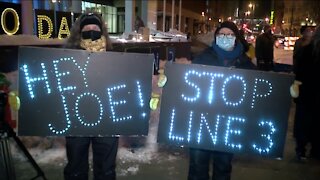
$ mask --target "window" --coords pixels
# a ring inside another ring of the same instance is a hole
[[[116,7],[108,6],[107,5],[91,3],[91,2],[82,1],[82,12],[84,13],[88,11],[92,11],[95,12],[100,13],[105,21],[106,25],[107,28],[109,33],[116,33],[117,31],[117,9]]]

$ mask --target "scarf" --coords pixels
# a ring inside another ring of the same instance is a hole
[[[80,46],[81,47],[85,49],[86,50],[95,52],[99,52],[106,51],[106,38],[103,36],[100,37],[102,38],[93,41],[90,39],[81,39]]]
[[[218,59],[219,61],[223,62],[223,65],[226,66],[230,65],[236,60],[240,57],[243,52],[243,46],[242,44],[238,42],[235,47],[232,51],[226,51],[222,49],[213,42],[212,49],[217,53]]]

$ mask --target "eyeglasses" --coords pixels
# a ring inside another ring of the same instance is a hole
[[[220,38],[225,37],[229,39],[233,38],[236,36],[233,34],[229,34],[219,33],[218,32],[217,37],[222,37]]]

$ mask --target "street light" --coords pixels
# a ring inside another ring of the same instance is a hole
[[[265,20],[268,24],[270,19],[267,17],[266,16]]]
[[[250,11],[252,12],[252,16],[255,16],[254,15],[255,5],[254,4],[250,2],[248,6]],[[254,18],[255,17],[253,17],[253,18]]]
[[[247,16],[251,16],[249,18],[250,27],[252,27],[254,20],[254,16],[255,4],[254,4],[250,2],[248,5],[249,9],[246,14]]]

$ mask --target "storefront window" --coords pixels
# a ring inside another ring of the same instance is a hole
[[[101,4],[96,4],[96,12],[101,13]]]
[[[109,33],[117,33],[117,9],[116,7],[108,6],[107,5],[91,3],[91,2],[82,1],[82,13],[90,11],[91,12],[95,12],[100,13],[106,22],[105,22]]]

